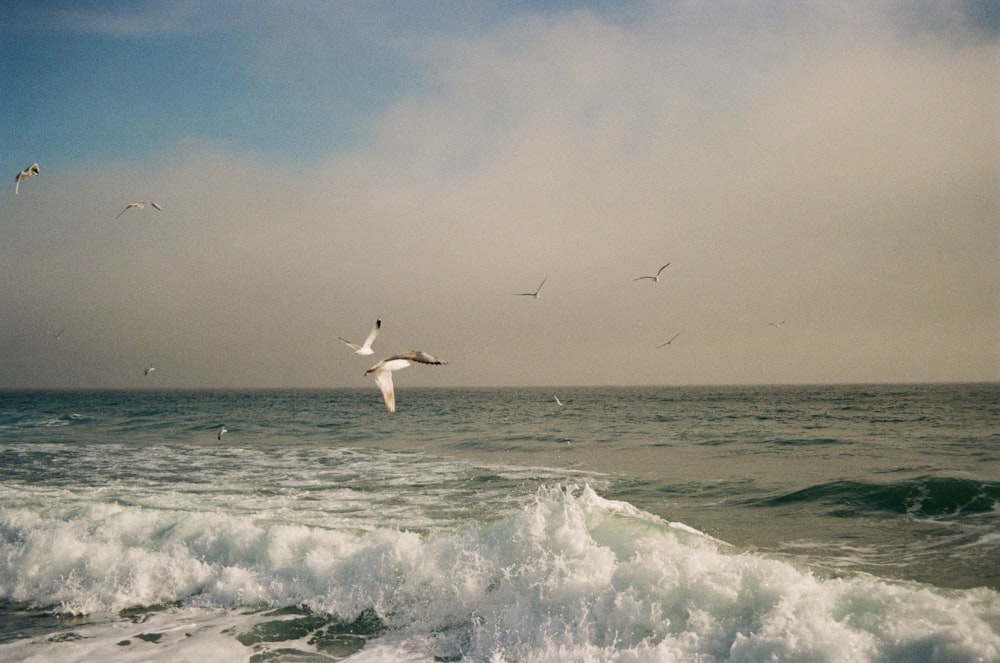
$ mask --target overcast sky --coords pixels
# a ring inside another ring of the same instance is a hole
[[[169,2],[23,2],[0,7],[2,158],[10,189],[0,192],[0,387],[372,387],[362,371],[387,355],[418,348],[449,362],[446,367],[415,367],[397,376],[398,386],[608,385],[959,381],[1000,381],[1000,8],[990,2],[476,2]],[[361,341],[379,316],[384,323],[372,357],[356,357],[337,337]],[[14,174],[35,161],[42,172],[14,193]],[[127,203],[152,199],[164,209],[130,210],[116,219]],[[670,261],[659,282],[634,281]],[[548,278],[538,299],[516,296]]]

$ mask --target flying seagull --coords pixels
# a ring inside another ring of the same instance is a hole
[[[538,287],[534,292],[524,293],[513,293],[517,296],[528,296],[536,299],[539,297],[539,293],[542,287],[547,280],[547,275]]]
[[[784,323],[785,325],[785,321],[780,321],[782,322],[770,322],[768,326],[772,326],[776,328],[780,328]]]
[[[156,370],[155,366],[150,365],[150,366],[146,368],[144,372],[144,376],[147,376]]]
[[[668,262],[659,269],[655,276],[641,276],[634,279],[635,280],[651,279],[654,282],[658,282],[660,278],[661,273],[672,263]]]
[[[681,334],[677,333],[666,342],[656,347],[659,349],[665,346],[670,345],[671,345],[674,340]]]
[[[221,440],[224,434],[228,432],[228,429],[224,426],[222,426],[219,430],[217,436],[218,440]]]
[[[15,176],[15,194],[19,194],[19,185],[21,181],[28,180],[38,175],[40,171],[37,163],[35,163],[24,169]]]
[[[139,209],[144,209],[147,204],[158,210],[162,211],[164,209],[155,202],[151,201],[141,201],[139,202],[131,203],[126,206],[115,218],[120,218],[124,213],[130,209],[134,208]]]
[[[411,350],[411,351],[384,359],[366,371],[365,375],[373,374],[374,379],[382,394],[389,413],[395,413],[395,400],[392,376],[392,372],[408,367],[414,362],[435,365],[442,365],[448,363],[436,359],[432,356],[424,352]]]
[[[341,337],[337,337],[354,350],[354,354],[361,355],[372,355],[373,353],[372,345],[376,338],[379,332],[381,324],[381,320],[377,319],[363,345],[359,345]]]

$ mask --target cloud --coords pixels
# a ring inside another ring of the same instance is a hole
[[[907,35],[877,9],[865,8],[877,20],[831,23],[829,14],[787,10],[750,20],[749,5],[735,13],[684,3],[648,6],[641,15],[615,21],[592,11],[525,15],[480,34],[412,41],[410,54],[425,76],[374,122],[371,140],[307,169],[195,139],[158,164],[133,172],[131,164],[92,165],[4,209],[4,238],[16,249],[3,267],[3,311],[19,311],[8,356],[37,357],[48,369],[4,371],[13,385],[56,374],[35,329],[68,326],[59,358],[72,385],[142,385],[141,368],[155,360],[159,378],[176,386],[370,386],[356,360],[335,338],[361,335],[378,315],[385,321],[376,354],[419,348],[450,361],[447,372],[407,374],[409,385],[608,384],[998,379],[998,215],[996,41]],[[161,198],[166,212],[113,223],[112,217],[134,196]],[[674,262],[659,285],[631,280],[668,260]],[[539,301],[512,297],[549,276]],[[669,349],[654,348],[678,331],[683,335]],[[780,332],[767,324],[785,318]]]

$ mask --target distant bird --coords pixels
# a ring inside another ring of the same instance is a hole
[[[780,328],[784,323],[785,325],[785,321],[780,321],[782,322],[770,322],[768,326],[772,326],[776,328]]]
[[[62,335],[63,335],[66,330],[63,327],[58,333],[54,334],[54,339],[57,340],[61,340]]]
[[[384,359],[366,371],[365,375],[373,374],[374,379],[382,394],[389,413],[395,413],[395,401],[392,372],[411,366],[414,362],[433,365],[443,365],[448,362],[438,360],[423,351],[411,351]]]
[[[15,194],[19,194],[19,186],[21,181],[25,181],[33,178],[39,174],[39,167],[37,163],[35,163],[21,171],[15,176]]]
[[[126,206],[115,218],[120,218],[124,213],[130,209],[134,208],[139,209],[144,209],[147,204],[158,210],[162,211],[164,209],[155,202],[151,201],[141,201],[139,202],[131,203]]]
[[[372,355],[373,353],[372,345],[376,338],[379,332],[381,324],[381,320],[377,319],[363,345],[359,345],[341,337],[337,337],[354,350],[354,354],[361,355]]]
[[[144,372],[144,376],[147,376],[156,370],[155,366],[150,365],[150,366],[146,368]]]
[[[655,276],[641,276],[634,279],[635,280],[651,279],[654,282],[658,282],[660,278],[661,273],[672,263],[668,262],[659,269]]]
[[[553,397],[557,405],[562,406],[563,404],[563,402],[555,395],[553,395]]]
[[[547,280],[547,275],[538,287],[534,292],[522,293],[513,293],[517,296],[528,296],[536,299],[539,297],[539,293],[542,287]]]
[[[671,345],[674,340],[681,334],[677,333],[666,342],[656,347],[659,349],[665,346],[670,345]]]
[[[219,430],[217,436],[217,440],[221,440],[224,434],[228,432],[228,429],[224,426],[222,426]]]

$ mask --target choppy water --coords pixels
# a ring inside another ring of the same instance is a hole
[[[7,661],[334,661],[1000,661],[1000,385],[751,388],[641,388],[559,390],[559,407],[551,390],[400,390],[397,415],[386,414],[377,391],[186,393],[0,393],[0,659]],[[215,433],[223,423],[230,431],[220,442]]]

